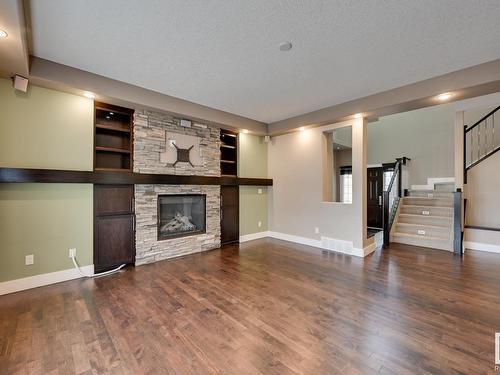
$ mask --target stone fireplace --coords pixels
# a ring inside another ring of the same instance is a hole
[[[144,264],[193,253],[214,249],[220,247],[220,186],[208,185],[153,185],[135,185],[136,238],[136,265]],[[180,120],[168,115],[150,111],[136,111],[134,117],[134,173],[145,173],[214,176],[220,176],[220,129],[200,124],[193,123],[190,128],[180,127]],[[176,163],[171,157],[176,146],[187,150],[192,146],[190,158],[191,163],[183,162]]]
[[[158,202],[157,218],[158,226],[158,240],[165,240],[173,238],[183,237],[198,234],[206,233],[206,195],[200,194],[184,194],[182,195],[158,195]]]

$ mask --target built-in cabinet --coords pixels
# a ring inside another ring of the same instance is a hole
[[[95,102],[94,109],[95,119],[94,158],[94,169],[97,171],[118,171],[131,172],[133,168],[133,110],[103,103]]]
[[[221,205],[221,244],[227,244],[239,242],[239,186],[221,186],[221,195],[220,199]],[[221,160],[221,175],[226,176],[237,177],[238,137],[236,133],[221,129],[220,138],[221,144],[220,148]]]
[[[122,264],[131,264],[135,262],[135,220],[134,197],[134,185],[103,185],[95,184],[94,189],[94,262],[95,272],[99,272],[114,268]],[[120,172],[131,172],[133,168],[133,110],[99,102],[95,102],[94,107],[95,120],[94,145],[94,171]]]
[[[239,242],[239,186],[221,186],[221,243],[222,245]]]
[[[220,163],[222,176],[229,176],[233,177],[237,176],[237,153],[238,141],[237,134],[233,132],[221,129],[220,138],[221,144],[220,149],[221,159]]]
[[[94,262],[95,272],[99,272],[111,269],[123,264],[133,264],[135,261],[135,219],[134,196],[134,185],[94,185]]]

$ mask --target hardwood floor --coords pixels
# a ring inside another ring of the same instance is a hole
[[[77,280],[0,297],[0,373],[77,374],[105,373],[122,374],[198,374],[215,373],[238,374],[283,374],[292,373],[315,374],[410,374],[421,373],[444,374],[471,374],[494,373],[494,333],[500,330],[500,255],[469,251],[462,259],[448,252],[397,245],[363,259],[271,239],[263,239],[214,251],[129,269],[120,274],[96,279]]]

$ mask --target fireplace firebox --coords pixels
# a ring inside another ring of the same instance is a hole
[[[206,233],[206,195],[202,194],[185,194],[181,195],[158,195],[158,240],[164,240],[199,234]]]

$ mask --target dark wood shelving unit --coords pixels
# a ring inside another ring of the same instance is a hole
[[[222,245],[239,242],[239,186],[221,186],[221,241]],[[236,133],[221,129],[220,136],[221,145],[220,148],[221,161],[220,159],[221,175],[222,178],[237,178],[237,171],[238,137]]]
[[[94,170],[97,171],[131,172],[133,167],[133,110],[103,103],[95,102],[94,107],[95,122],[94,155]]]
[[[236,133],[221,129],[220,138],[221,144],[220,148],[221,154],[220,166],[221,164],[221,175],[226,176],[237,177],[237,155],[238,139]]]

